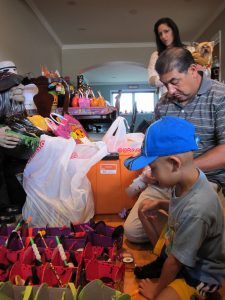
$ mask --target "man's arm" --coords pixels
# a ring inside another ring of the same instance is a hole
[[[225,144],[221,145],[219,145],[215,147],[196,158],[195,159],[194,161],[197,167],[201,169],[204,172],[206,172],[221,168],[225,167]]]

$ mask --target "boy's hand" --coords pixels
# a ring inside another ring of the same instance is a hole
[[[6,148],[15,148],[19,142],[20,140],[19,138],[12,134],[9,133],[8,134],[6,130],[10,128],[6,126],[7,127],[4,127],[0,128],[0,146]]]
[[[143,295],[146,298],[150,300],[156,299],[154,298],[158,295],[156,295],[156,290],[157,282],[153,282],[149,279],[143,279],[145,280],[141,280],[139,284],[139,293]]]
[[[176,277],[180,270],[182,266],[182,265],[173,255],[169,255],[164,263],[161,275],[158,281],[157,282],[153,282],[149,279],[142,280],[139,285],[139,292],[145,297],[150,300],[154,299],[165,290],[168,286]],[[163,295],[165,296],[165,292]],[[166,297],[164,298],[167,299]]]
[[[169,200],[167,199],[161,200],[163,199],[146,199],[144,200],[143,200],[139,207],[139,208],[144,215],[148,218],[154,219],[154,218],[158,217],[158,214],[159,210],[164,210],[162,211],[168,212],[169,206]]]
[[[156,200],[150,199],[152,200],[147,199],[145,200],[143,200],[140,206],[140,208],[143,214],[148,218],[154,218],[156,217],[158,212],[160,208],[160,200]]]

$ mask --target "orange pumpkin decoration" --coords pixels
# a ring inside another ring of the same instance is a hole
[[[79,106],[78,102],[79,98],[76,94],[72,99],[71,103],[72,107],[78,107]]]
[[[104,98],[101,94],[100,91],[97,91],[98,95],[99,95],[98,100],[98,106],[101,107],[105,107],[106,106],[106,102]]]
[[[98,106],[98,99],[94,97],[91,99],[90,105],[91,107],[95,107]]]
[[[106,105],[105,99],[102,97],[98,97],[98,106],[101,107],[105,107]]]

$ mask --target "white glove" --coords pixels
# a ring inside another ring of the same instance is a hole
[[[13,87],[8,91],[10,92],[9,96],[11,100],[22,103],[23,101],[24,103],[25,98],[23,94],[24,89],[24,85],[22,84],[17,85],[19,86]]]

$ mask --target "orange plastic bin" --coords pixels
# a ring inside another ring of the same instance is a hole
[[[130,208],[134,205],[136,198],[129,198],[125,190],[132,182],[141,172],[141,170],[135,171],[130,171],[125,168],[123,163],[125,159],[131,156],[139,154],[140,149],[120,149],[119,148],[120,152],[109,155],[93,166],[88,173],[88,177],[91,183],[94,196],[95,206],[95,214],[112,214],[120,212],[124,208]]]

